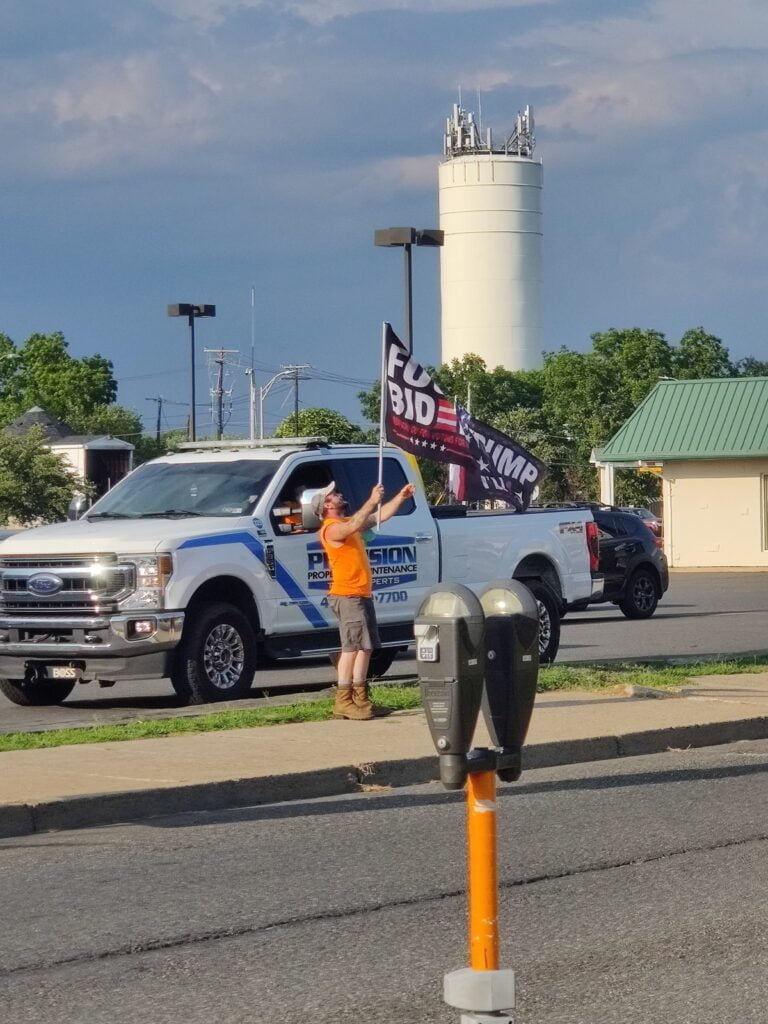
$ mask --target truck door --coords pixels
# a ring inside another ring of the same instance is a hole
[[[378,622],[383,625],[412,619],[426,591],[438,581],[438,542],[437,529],[422,491],[419,487],[415,496],[401,505],[396,515],[381,525],[380,531],[370,531],[365,537],[373,574],[373,591]],[[336,469],[336,482],[353,510],[359,508],[369,496],[378,479],[378,459],[370,456],[350,456],[339,460]],[[383,462],[383,481],[386,502],[409,482],[399,458],[385,455]]]

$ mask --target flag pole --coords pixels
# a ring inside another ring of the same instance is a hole
[[[381,371],[380,382],[379,452],[378,461],[378,484],[381,485],[383,481],[383,460],[385,433],[386,389],[386,346],[388,322],[384,321],[382,327]],[[377,514],[377,531],[381,525],[381,503],[379,503]]]

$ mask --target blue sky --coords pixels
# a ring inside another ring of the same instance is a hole
[[[591,332],[634,325],[660,330],[674,343],[687,328],[700,325],[722,338],[734,357],[768,358],[765,322],[768,215],[768,7],[763,0],[614,0],[292,0],[67,0],[4,0],[0,14],[0,295],[0,329],[19,342],[34,332],[63,331],[75,356],[99,352],[114,361],[120,400],[154,423],[155,406],[145,396],[189,401],[187,322],[166,317],[168,302],[215,302],[217,319],[198,322],[198,424],[202,433],[210,427],[205,346],[239,349],[242,364],[250,362],[253,325],[257,378],[262,384],[286,362],[313,365],[299,392],[302,405],[330,405],[359,421],[356,382],[377,376],[381,320],[402,324],[401,255],[372,245],[373,229],[394,225],[437,226],[437,173],[444,121],[461,88],[465,107],[475,110],[480,92],[483,120],[501,138],[526,103],[535,106],[537,154],[544,162],[544,313],[546,348],[587,349]],[[414,252],[414,351],[420,362],[439,362],[439,298],[436,250]],[[230,367],[231,431],[247,431],[247,381],[241,369]],[[289,390],[275,387],[264,409],[268,427],[293,408]],[[167,404],[165,426],[181,425],[187,410]]]

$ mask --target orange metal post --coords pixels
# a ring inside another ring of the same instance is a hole
[[[467,811],[469,898],[469,951],[470,965],[474,970],[499,970],[498,914],[496,834],[496,777],[493,771],[470,773],[467,784]]]

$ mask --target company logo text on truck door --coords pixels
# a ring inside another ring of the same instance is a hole
[[[383,536],[375,539],[367,545],[367,551],[372,571],[374,590],[415,582],[418,576],[417,551],[413,537]],[[307,585],[310,590],[327,590],[330,583],[330,571],[325,553],[319,541],[310,541],[307,546]]]

